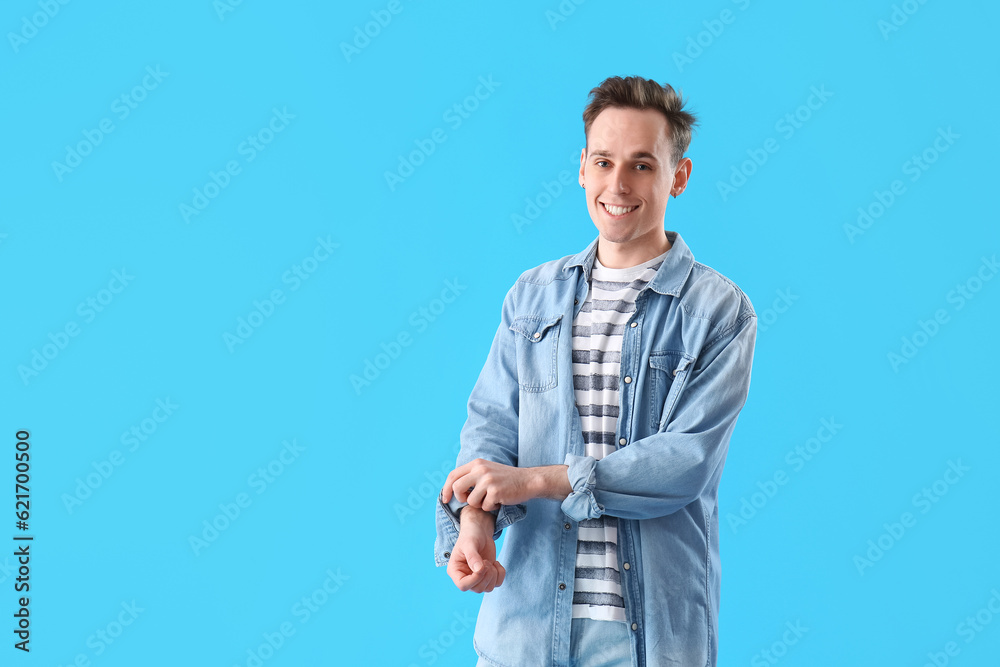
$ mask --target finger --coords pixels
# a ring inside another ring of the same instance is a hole
[[[497,570],[497,581],[495,586],[501,586],[505,578],[506,572],[505,568],[501,565],[499,561],[495,561],[495,565]]]
[[[486,592],[490,592],[491,591],[502,583],[502,579],[501,574],[502,569],[498,562],[492,562],[493,570],[494,575],[489,588]]]
[[[474,488],[468,495],[466,502],[471,506],[484,509],[483,504],[487,491],[485,485],[481,485]]]
[[[469,591],[478,593],[482,592],[480,589],[481,583],[484,575],[481,571],[480,573],[475,573],[461,578],[457,585],[462,592]]]
[[[446,503],[450,501],[453,491],[452,486],[455,480],[465,474],[464,466],[461,466],[453,470],[449,473],[446,479],[441,492],[441,498],[444,503]]]
[[[472,592],[476,593],[480,593],[484,592],[484,588],[486,584],[486,580],[489,575],[489,567],[485,567],[478,573],[480,577],[478,581],[473,585],[471,587]]]
[[[463,581],[469,574],[466,564],[461,563],[458,558],[453,558],[449,563],[447,569],[447,573],[459,590],[466,590],[468,589],[463,587]]]
[[[468,473],[456,478],[451,487],[459,501],[464,502],[468,502],[467,498],[470,491],[476,485],[477,479],[475,475]]]
[[[471,572],[478,572],[484,565],[484,560],[478,549],[474,546],[471,546],[467,544],[464,550],[464,555]]]
[[[486,575],[486,568],[482,566],[478,572],[473,572],[463,558],[458,558],[453,569],[450,563],[448,572],[456,586],[461,591],[466,591],[473,590],[481,584]]]
[[[474,462],[469,462],[452,470],[446,478],[442,491],[442,499],[445,503],[449,501],[455,488],[454,485],[455,481],[468,474]]]
[[[453,551],[450,558],[449,558],[446,570],[448,574],[454,578],[454,574],[463,573],[467,570],[471,571],[460,549],[456,547]]]
[[[482,587],[482,592],[487,593],[491,592],[495,588],[496,576],[496,569],[491,567],[491,574],[489,578],[485,581]]]
[[[473,590],[478,593],[483,593],[492,591],[495,585],[497,573],[493,563],[485,563],[483,568],[484,576],[482,580]]]
[[[491,489],[486,492],[480,508],[485,511],[492,511],[499,508],[500,504],[496,501],[496,495]]]
[[[470,590],[477,593],[481,593],[487,580],[491,575],[495,576],[490,563],[483,561],[480,565],[479,569],[466,575],[461,578],[461,590],[465,591]]]

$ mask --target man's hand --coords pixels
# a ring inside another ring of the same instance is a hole
[[[487,512],[468,506],[463,508],[460,517],[460,531],[447,567],[447,572],[459,590],[480,593],[489,592],[502,584],[506,573],[504,568],[496,559],[496,550],[493,534],[495,527],[495,517]]]
[[[535,498],[549,498],[562,500],[572,492],[567,475],[568,466],[562,465],[519,468],[481,459],[476,459],[451,471],[445,482],[441,498],[447,504],[453,495],[470,506],[487,511],[498,509],[502,505],[516,505]]]

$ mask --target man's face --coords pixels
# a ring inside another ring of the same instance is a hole
[[[580,183],[585,187],[588,209],[603,242],[622,244],[617,248],[628,253],[641,246],[658,247],[662,244],[665,211],[669,197],[681,194],[685,188],[691,169],[691,161],[685,157],[675,166],[671,165],[671,143],[668,123],[663,114],[657,110],[610,107],[604,110],[593,121],[588,136],[588,145],[581,153]]]

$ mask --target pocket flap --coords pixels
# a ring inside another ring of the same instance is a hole
[[[535,343],[545,339],[546,334],[549,330],[560,322],[562,315],[551,318],[545,318],[533,316],[520,316],[515,319],[509,328],[525,337],[526,340]]]
[[[650,353],[649,364],[652,368],[666,372],[669,376],[674,377],[680,372],[686,370],[693,358],[680,351],[655,351]]]

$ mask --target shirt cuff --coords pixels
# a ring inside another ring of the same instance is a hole
[[[596,468],[597,460],[592,457],[567,454],[564,461],[568,468],[567,473],[570,484],[573,490],[563,501],[561,507],[563,512],[572,519],[576,521],[600,517],[604,514],[604,507],[599,504],[593,494],[593,488],[596,483]]]
[[[497,510],[489,512],[496,517],[495,524],[494,540],[498,540],[503,529],[526,517],[526,507],[523,503],[518,505],[503,505]],[[460,512],[468,503],[459,501],[454,494],[448,503],[439,503],[450,520],[456,532],[460,529]]]

